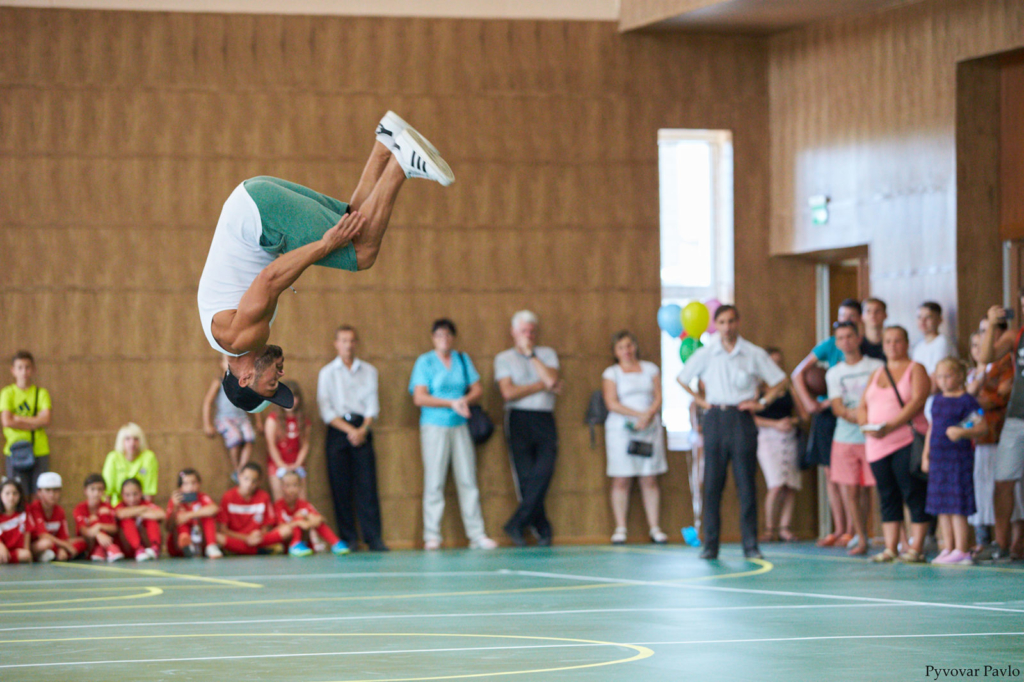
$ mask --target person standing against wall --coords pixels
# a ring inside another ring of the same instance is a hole
[[[554,414],[555,400],[562,387],[557,353],[550,347],[536,346],[539,320],[530,310],[521,310],[512,315],[511,330],[514,347],[498,354],[495,359],[495,378],[505,402],[505,430],[519,506],[504,527],[506,533],[516,546],[525,546],[524,532],[527,527],[534,529],[538,545],[551,545],[553,530],[544,508],[544,499],[553,476],[558,442]]]
[[[707,346],[697,350],[686,363],[678,377],[679,383],[707,413],[704,423],[705,458],[704,523],[704,548],[700,558],[712,560],[718,558],[720,530],[720,506],[729,462],[732,461],[741,510],[741,528],[745,558],[763,558],[758,546],[756,479],[758,434],[753,414],[761,412],[787,389],[786,375],[770,358],[765,350],[739,336],[739,312],[733,305],[722,305],[715,312],[716,334]],[[694,379],[700,379],[705,384],[705,395],[690,387]],[[757,400],[759,385],[762,381],[769,386],[765,395]]]
[[[52,405],[49,392],[33,383],[35,367],[33,354],[26,350],[20,350],[12,358],[11,371],[16,382],[0,389],[0,415],[5,441],[4,450],[7,478],[19,477],[23,481],[27,503],[35,492],[38,476],[49,470],[49,457],[50,451],[46,429],[50,425]],[[31,466],[17,467],[13,466],[20,457],[12,457],[12,445],[17,450],[25,450],[30,446],[32,459],[24,458]]]
[[[376,368],[356,357],[359,339],[355,327],[343,324],[335,331],[334,344],[337,357],[321,369],[318,377],[317,400],[321,418],[327,426],[326,457],[339,536],[353,551],[358,547],[357,519],[363,540],[371,551],[389,551],[382,538],[374,444],[371,426],[379,415],[378,374]]]

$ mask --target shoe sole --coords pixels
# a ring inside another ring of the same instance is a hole
[[[383,119],[393,123],[393,127],[402,131],[407,130],[411,130],[416,133],[429,149],[438,154],[438,150],[420,133],[395,112],[388,110],[384,116]],[[392,137],[397,139],[397,134]]]
[[[414,150],[431,163],[432,163],[437,172],[440,177],[435,180],[443,186],[449,186],[454,182],[455,177],[450,167],[431,144],[417,131],[412,128],[407,128],[404,132],[412,142],[414,146]]]

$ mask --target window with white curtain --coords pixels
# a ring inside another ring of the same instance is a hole
[[[711,130],[664,129],[658,132],[660,203],[660,267],[662,304],[674,303],[682,307],[693,301],[706,301],[713,298],[729,303],[733,302],[734,282],[733,259],[733,181],[732,136],[730,131]],[[683,366],[679,356],[680,340],[663,332],[661,347],[663,390],[663,420],[669,434],[669,449],[689,449],[691,399],[675,380]]]

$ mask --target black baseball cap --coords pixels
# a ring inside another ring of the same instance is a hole
[[[261,412],[272,403],[290,410],[294,405],[294,396],[291,390],[283,382],[279,383],[276,391],[273,396],[269,397],[262,396],[250,388],[240,386],[237,378],[229,370],[225,373],[222,383],[222,387],[231,403],[237,407],[251,413]]]

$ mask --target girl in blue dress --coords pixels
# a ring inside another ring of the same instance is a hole
[[[926,439],[922,468],[929,474],[927,491],[926,512],[938,516],[940,532],[945,542],[945,549],[931,562],[938,564],[973,564],[969,551],[967,517],[976,512],[973,477],[974,451],[972,440],[985,434],[988,428],[977,402],[965,389],[966,370],[957,358],[947,357],[937,364],[935,376],[940,393],[934,397],[931,412],[931,425]]]

